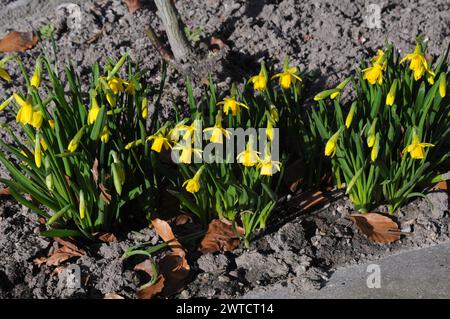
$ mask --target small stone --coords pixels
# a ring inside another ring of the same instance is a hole
[[[184,290],[180,293],[181,297],[181,298],[186,299],[188,299],[190,296],[190,294],[188,290]]]

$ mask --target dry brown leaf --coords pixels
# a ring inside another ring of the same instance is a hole
[[[97,158],[95,158],[93,165],[91,170],[94,181],[97,186],[98,183],[99,174],[98,171],[98,167],[99,163]]]
[[[166,242],[170,242],[172,251],[171,253],[163,257],[158,263],[159,273],[156,282],[152,285],[139,290],[138,293],[138,298],[143,299],[149,299],[158,294],[160,294],[167,297],[176,293],[183,289],[185,285],[185,281],[188,276],[190,271],[190,267],[186,259],[186,253],[182,246],[176,239],[169,224],[162,220],[156,218],[152,220],[152,224],[160,237]],[[135,266],[134,270],[139,271],[144,271],[153,279],[156,275],[153,269],[151,260],[148,259]]]
[[[322,206],[329,202],[328,196],[327,198],[322,191],[314,190],[310,190],[312,191],[307,191],[293,197],[288,203],[289,206],[297,208],[305,211],[312,208]]]
[[[366,214],[352,214],[351,218],[361,232],[367,236],[369,240],[380,243],[389,243],[400,239],[401,232],[398,228],[398,225],[390,218],[381,214],[375,213],[368,213]]]
[[[236,226],[237,235],[235,232],[232,225],[230,223],[216,219],[211,221],[208,227],[207,233],[205,235],[200,244],[199,250],[203,253],[211,253],[219,251],[232,251],[239,245],[240,241],[240,237],[244,235],[244,230],[242,227]]]
[[[48,266],[58,265],[63,262],[73,257],[80,257],[86,254],[84,250],[79,248],[74,244],[68,241],[64,240],[60,238],[55,238],[55,241],[59,243],[62,246],[54,250],[50,249],[47,257],[42,257],[34,259],[34,263],[39,266],[44,263]]]
[[[38,39],[32,32],[21,32],[13,31],[8,33],[4,38],[0,40],[0,52],[23,52],[34,47],[37,43]]]
[[[167,297],[172,295],[182,290],[185,285],[185,282],[189,274],[190,268],[185,256],[181,256],[175,252],[167,255],[160,260],[158,264],[159,264],[160,273],[164,279],[164,287],[162,290],[162,295]]]
[[[164,283],[165,279],[162,275],[159,275],[155,283],[152,285],[139,290],[138,289],[137,295],[139,299],[150,299],[157,295],[161,293],[164,287]]]
[[[105,294],[105,295],[103,299],[125,299],[125,298],[119,295],[120,294],[112,293],[109,293]]]
[[[100,193],[100,197],[105,203],[109,204],[111,202],[112,196],[109,192],[109,191],[101,182],[99,185]]]
[[[165,280],[162,274],[158,274],[154,273],[153,265],[151,260],[148,259],[136,265],[134,268],[135,271],[142,271],[148,274],[152,278],[158,276],[156,282],[152,285],[139,290],[137,294],[139,299],[150,299],[154,296],[162,292],[164,286]]]
[[[140,2],[140,0],[124,0],[124,1],[126,4],[130,13],[133,13],[141,8],[142,8],[142,6]]]
[[[431,190],[440,191],[448,191],[448,185],[447,181],[441,181],[437,183],[433,186],[432,186]]]
[[[157,233],[161,238],[163,241],[168,242],[173,252],[178,254],[181,256],[185,256],[186,253],[184,249],[177,239],[176,239],[171,227],[167,222],[158,218],[154,218],[153,220],[152,218],[152,224],[154,228]]]
[[[175,217],[173,221],[173,224],[177,226],[183,225],[189,222],[191,219],[188,215],[184,214],[180,214]]]
[[[8,196],[12,195],[10,193],[9,187],[5,187],[7,188],[2,188],[0,191],[0,196]]]
[[[112,233],[102,233],[98,234],[98,239],[106,243],[109,243],[117,241],[117,237]]]

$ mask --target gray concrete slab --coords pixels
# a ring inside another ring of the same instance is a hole
[[[443,244],[390,256],[372,263],[337,269],[332,275],[329,281],[322,289],[304,292],[284,289],[278,285],[259,291],[253,291],[245,295],[244,298],[281,298],[285,299],[296,298],[402,298],[450,298],[450,241]],[[379,268],[380,275],[379,288],[368,288],[368,281],[370,286],[377,286],[375,275]]]

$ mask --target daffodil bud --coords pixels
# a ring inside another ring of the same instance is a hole
[[[12,96],[10,97],[1,104],[0,105],[0,111],[1,111],[7,107],[10,103],[14,97]]]
[[[112,72],[109,72],[107,80],[109,80],[113,78],[114,76],[120,69],[125,62],[128,56],[128,53],[125,53],[113,68],[111,71]]]
[[[398,80],[396,78],[393,82],[389,91],[386,98],[386,104],[387,106],[391,106],[394,104],[396,93],[396,89]]]
[[[83,219],[85,218],[86,206],[85,202],[85,198],[83,190],[80,190],[79,197],[79,210],[80,218]]]
[[[101,135],[100,133],[100,138],[101,142],[105,144],[108,143],[110,135],[110,132],[107,126],[105,125],[102,130]]]
[[[446,76],[445,72],[442,72],[439,79],[439,92],[441,97],[444,98],[446,95]]]
[[[324,99],[328,97],[332,94],[336,93],[339,94],[339,90],[337,89],[330,89],[321,92],[316,95],[315,95],[314,99],[315,101],[319,101]]]
[[[357,104],[356,100],[355,102],[353,102],[350,109],[348,114],[346,118],[345,125],[347,129],[349,128],[352,122],[356,108]]]
[[[325,148],[325,156],[333,157],[335,155],[337,147],[337,143],[341,132],[341,130],[340,130],[334,134],[327,142]]]
[[[40,86],[41,81],[42,63],[41,58],[39,58],[36,60],[36,64],[33,75],[31,79],[30,83],[32,87],[37,88]]]
[[[375,139],[374,145],[371,151],[371,159],[373,162],[377,159],[379,152],[380,143],[379,138],[380,140],[379,133],[377,133]]]
[[[45,181],[47,187],[49,191],[53,191],[54,187],[53,181],[53,177],[51,173],[47,175]]]
[[[375,119],[372,124],[369,130],[367,140],[367,144],[370,148],[374,146],[375,142],[375,131],[376,127],[377,119]]]
[[[141,110],[141,115],[144,120],[147,119],[148,115],[148,100],[145,96],[142,101]]]
[[[75,152],[79,145],[79,143],[84,133],[85,127],[87,126],[83,126],[76,134],[73,139],[69,142],[68,149],[68,151],[72,153]]]
[[[120,195],[122,191],[123,184],[125,183],[125,173],[124,168],[122,163],[118,157],[117,153],[115,151],[111,151],[111,153],[110,153],[113,158],[113,162],[111,165],[113,180],[116,192]]]
[[[266,133],[267,137],[269,141],[273,141],[274,135],[273,122],[269,119],[267,124]]]
[[[275,123],[277,123],[279,120],[279,114],[278,110],[275,105],[272,104],[270,107],[270,116]]]
[[[35,163],[38,168],[40,168],[42,164],[42,158],[41,147],[40,138],[39,134],[36,134],[35,147],[34,153]]]

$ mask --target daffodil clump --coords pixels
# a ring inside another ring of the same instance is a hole
[[[378,50],[376,56],[372,58],[369,66],[363,66],[357,76],[348,78],[357,94],[356,100],[343,102],[338,95],[334,100],[330,93],[341,92],[339,87],[317,94],[315,99],[319,104],[318,109],[313,110],[311,116],[318,134],[322,137],[324,145],[323,152],[324,157],[329,159],[336,184],[340,188],[345,181],[347,193],[357,209],[367,211],[379,204],[387,202],[392,213],[412,197],[423,196],[423,190],[426,185],[444,178],[446,169],[443,164],[449,155],[448,142],[450,130],[450,100],[447,93],[449,73],[447,63],[448,49],[437,61],[426,55],[426,44],[419,39],[413,51],[400,56],[391,44],[384,50]]]
[[[175,162],[179,172],[172,181],[177,187],[168,190],[179,200],[182,209],[190,211],[205,225],[213,218],[227,219],[244,227],[246,245],[256,229],[264,228],[277,200],[276,190],[279,185],[287,147],[286,143],[281,144],[281,149],[274,157],[272,145],[280,142],[278,130],[279,125],[295,121],[294,114],[298,114],[299,107],[294,108],[299,102],[302,81],[298,68],[289,66],[287,59],[282,72],[270,77],[263,62],[258,73],[251,77],[240,90],[234,84],[229,92],[219,99],[214,84],[210,81],[209,88],[198,102],[194,96],[191,83],[187,80],[187,92],[191,116],[180,119],[178,109],[175,121],[167,121],[143,142],[139,140],[130,141],[125,148],[130,150],[148,145],[153,153],[166,160],[171,156],[171,161]],[[255,134],[245,135],[243,140],[238,140],[236,130],[244,130],[255,129]],[[299,142],[292,136],[292,146]],[[282,153],[281,160],[277,157]],[[264,147],[260,149],[261,142]]]
[[[13,81],[4,67],[7,60],[8,67],[16,63],[22,71],[27,86],[15,88],[15,92],[1,104],[1,111],[13,113],[23,133],[18,135],[7,122],[2,124],[2,129],[11,135],[14,145],[1,141],[0,161],[9,172],[12,179],[1,179],[15,198],[21,203],[46,218],[49,230],[43,233],[50,236],[68,236],[83,235],[89,237],[100,231],[111,231],[117,228],[122,221],[132,217],[128,212],[139,211],[142,216],[154,211],[158,193],[154,191],[158,184],[157,171],[150,146],[128,152],[125,147],[129,140],[138,140],[143,143],[148,139],[147,132],[157,127],[154,117],[149,118],[148,112],[150,95],[158,92],[147,86],[142,79],[142,72],[128,60],[126,55],[116,63],[110,61],[102,72],[97,64],[93,65],[89,88],[84,89],[72,67],[66,67],[64,74],[58,74],[47,58],[38,57],[32,74],[27,74],[21,61],[16,57],[5,58],[0,64],[0,75],[3,80]],[[119,74],[123,74],[124,64],[128,71],[123,79]]]

